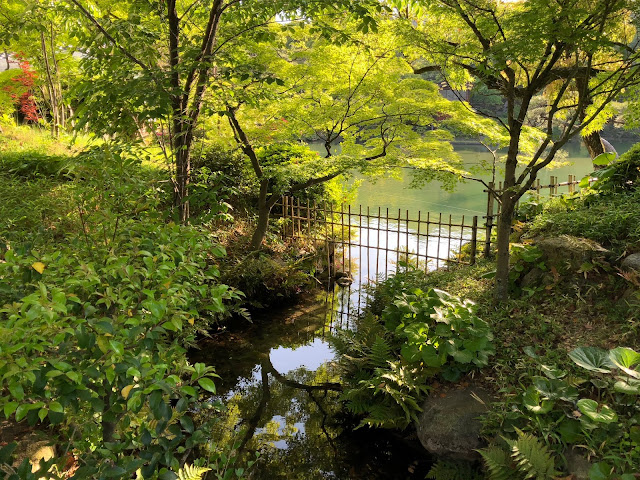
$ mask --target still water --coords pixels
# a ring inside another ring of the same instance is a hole
[[[219,444],[238,444],[246,452],[258,451],[261,455],[251,471],[251,479],[423,479],[431,462],[428,454],[413,442],[391,433],[362,429],[353,431],[348,420],[341,416],[338,406],[339,392],[305,389],[300,386],[339,381],[334,352],[326,334],[335,328],[351,328],[349,314],[363,305],[358,286],[373,279],[381,261],[393,272],[398,258],[381,257],[379,247],[395,248],[402,237],[406,239],[409,252],[442,250],[444,258],[469,239],[463,234],[456,243],[444,245],[416,235],[410,226],[389,222],[384,226],[390,229],[397,228],[398,235],[382,240],[371,233],[381,226],[378,219],[356,220],[361,228],[355,235],[363,248],[354,248],[351,267],[355,282],[350,288],[335,287],[303,302],[303,306],[271,312],[265,320],[256,319],[250,327],[202,343],[191,359],[214,364],[220,377],[218,396],[227,406],[216,431]],[[374,210],[438,212],[458,218],[485,214],[486,195],[480,182],[467,182],[459,185],[454,192],[445,192],[436,181],[418,189],[409,189],[410,176],[404,171],[400,180],[388,178],[362,182],[351,208],[358,211],[361,204]],[[569,174],[581,177],[591,172],[591,162],[581,145],[569,147],[569,164],[554,170],[542,171],[541,183],[548,182],[551,174],[565,182]],[[455,148],[470,170],[491,158],[482,147],[465,146]],[[630,143],[615,145],[620,153],[628,150]],[[327,305],[332,314],[327,316]]]

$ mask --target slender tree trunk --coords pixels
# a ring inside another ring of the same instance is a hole
[[[10,64],[9,55],[6,49],[5,48],[4,53],[6,64],[6,69],[9,70],[10,68]]]
[[[41,46],[47,80],[47,88],[49,99],[50,111],[52,124],[51,125],[51,135],[57,137],[58,133],[57,127],[58,123],[58,118],[57,97],[54,83],[52,77],[48,56],[44,34],[44,32],[40,32],[41,42]]]
[[[503,194],[502,199],[501,211],[498,219],[497,232],[497,251],[496,280],[494,296],[499,301],[504,301],[508,299],[509,289],[509,270],[510,266],[509,259],[509,250],[511,230],[511,223],[515,204],[509,196]]]
[[[268,201],[268,194],[269,180],[263,179],[260,183],[260,191],[258,205],[258,221],[252,237],[250,247],[251,245],[252,250],[259,250],[266,236],[271,208]]]

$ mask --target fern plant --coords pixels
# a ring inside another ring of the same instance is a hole
[[[489,480],[551,480],[559,474],[555,469],[555,458],[546,445],[534,436],[516,429],[518,438],[514,440],[503,438],[511,450],[508,452],[496,446],[492,446],[478,451],[483,458],[489,474]]]
[[[444,460],[440,459],[434,464],[425,478],[427,479],[440,480],[483,480],[484,478],[482,474],[475,469],[469,462],[448,460]]]
[[[191,465],[185,464],[177,473],[178,480],[202,480],[205,473],[211,470],[210,468],[202,467]]]
[[[420,405],[428,392],[428,380],[438,374],[449,380],[455,380],[464,372],[487,365],[489,355],[493,353],[492,334],[487,323],[478,318],[471,302],[461,300],[444,292],[431,289],[422,291],[392,277],[378,286],[388,295],[394,295],[380,316],[370,312],[360,318],[357,330],[338,332],[333,338],[332,344],[340,356],[343,377],[348,382],[342,396],[349,412],[362,417],[361,425],[403,429],[416,419],[421,410]]]

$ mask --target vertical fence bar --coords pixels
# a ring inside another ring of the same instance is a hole
[[[377,226],[377,230],[376,259],[376,276],[378,275],[379,269],[379,263],[380,245],[380,241],[381,219],[381,207],[378,208]]]
[[[436,262],[436,270],[439,269],[440,257],[440,248],[441,238],[442,218],[442,213],[439,213],[438,230],[438,236],[437,234],[438,241],[437,245]]]
[[[399,209],[398,212],[398,220],[397,233],[396,256],[396,273],[398,269],[398,264],[400,261],[400,244],[401,222],[401,209]]]
[[[366,250],[367,260],[367,274],[366,278],[371,280],[370,271],[370,264],[371,264],[370,260],[371,248],[370,237],[371,221],[370,212],[370,208],[368,205],[367,208],[366,219],[367,223],[367,246]],[[360,268],[362,269],[362,258],[361,260],[361,264]]]
[[[333,276],[335,276],[336,269],[335,268],[335,260],[336,262],[335,253],[335,249],[337,244],[335,234],[334,218],[333,209],[333,203],[330,203],[330,208],[331,230],[331,240],[333,244],[332,261],[332,266]]]
[[[351,272],[351,261],[352,255],[351,248],[352,244],[351,233],[351,227],[352,223],[351,216],[351,205],[348,205],[348,237],[349,245],[348,256],[349,258],[348,263],[348,267],[349,267],[347,271]]]
[[[484,251],[483,253],[485,258],[488,258],[490,254],[491,240],[491,236],[493,224],[494,214],[494,189],[495,185],[493,181],[488,184],[487,215],[485,225],[486,229],[485,230],[486,234]]]
[[[465,219],[464,214],[462,217],[460,231],[460,235],[458,251],[458,260],[457,264],[461,262],[461,254],[464,236],[465,223]]]
[[[471,248],[471,258],[470,262],[473,266],[476,262],[477,239],[478,227],[478,216],[474,216],[473,219],[472,229]]]
[[[427,226],[426,243],[427,245],[425,255],[425,273],[428,272],[429,253],[429,249],[430,227],[430,213],[428,210],[427,215]]]
[[[417,228],[417,235],[416,256],[416,269],[420,268],[419,267],[420,249],[420,231],[421,217],[421,213],[422,212],[418,211]]]
[[[541,186],[540,179],[536,179],[536,188],[535,186],[536,194],[536,199],[539,203],[540,199],[540,194]]]
[[[344,204],[345,203],[341,204],[341,242],[343,246],[342,251],[342,272],[346,271],[345,270],[345,241],[344,220]]]
[[[452,217],[450,214],[449,216],[448,232],[447,241],[447,246],[446,259],[449,259],[451,251],[452,230]],[[448,265],[447,263],[447,267],[448,269]]]
[[[406,210],[406,244],[407,246],[405,262],[408,266],[409,260],[409,241],[410,237],[409,232],[409,212],[410,211]]]
[[[550,176],[549,195],[552,198],[555,192],[554,189],[555,189],[556,177],[554,176]]]
[[[386,212],[385,235],[385,274],[384,278],[386,279],[388,275],[389,247],[389,232],[388,228],[389,224],[389,210],[387,207]]]
[[[332,276],[333,253],[332,251],[335,247],[333,240],[329,238],[328,227],[328,221],[326,207],[326,202],[323,202],[324,225],[325,241],[327,252],[327,263],[328,275],[329,283]]]

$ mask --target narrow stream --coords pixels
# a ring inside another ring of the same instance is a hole
[[[219,376],[217,398],[228,406],[215,433],[219,443],[240,445],[243,451],[261,452],[250,478],[261,479],[424,479],[430,464],[429,456],[420,446],[391,432],[366,429],[355,430],[339,410],[338,393],[330,388],[304,388],[305,385],[332,385],[340,382],[335,361],[335,354],[328,339],[331,331],[337,328],[353,328],[353,318],[366,302],[360,287],[374,278],[382,262],[388,274],[396,270],[399,258],[380,255],[381,250],[360,247],[351,251],[351,267],[354,283],[349,287],[335,287],[300,300],[300,305],[269,312],[262,318],[256,318],[249,327],[203,341],[191,359],[214,365]],[[436,183],[419,190],[404,190],[402,182],[385,178],[373,184],[365,182],[359,189],[358,203],[374,207],[430,211],[439,211],[447,215],[482,215],[486,200],[482,187],[475,183],[467,184],[453,194],[442,191]],[[457,241],[422,238],[406,227],[390,224],[389,229],[397,228],[397,237],[379,238],[371,233],[380,226],[374,218],[360,222],[360,241],[365,245],[395,249],[400,238],[406,238],[409,252],[443,252],[438,257],[456,252],[469,239],[461,233]],[[581,155],[574,154],[577,166],[567,168],[568,172],[579,176],[591,170]],[[476,149],[463,148],[459,153],[470,162],[481,162],[486,154]]]

